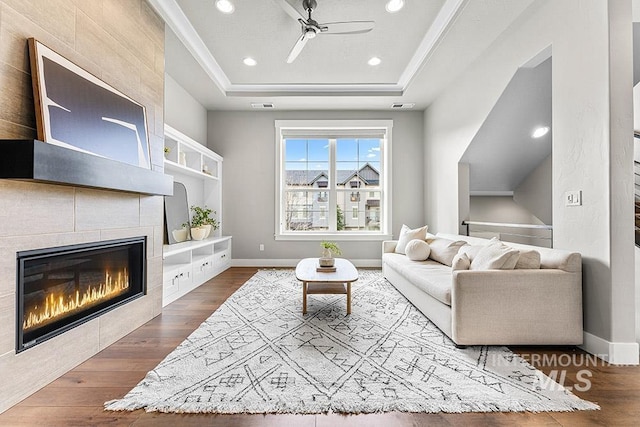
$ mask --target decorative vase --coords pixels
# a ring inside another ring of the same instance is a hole
[[[333,267],[335,262],[335,260],[333,257],[332,253],[329,249],[325,248],[324,247],[322,254],[322,255],[319,259],[319,263],[320,267]]]
[[[205,237],[206,232],[206,228],[204,227],[192,227],[191,230],[191,235],[193,239],[199,241],[199,240],[203,240]]]
[[[186,153],[184,152],[179,152],[179,164],[186,166]]]
[[[172,234],[175,241],[179,243],[180,242],[186,241],[188,237],[188,230],[186,227],[182,227],[184,228],[173,230],[172,229]]]
[[[206,231],[204,238],[206,238],[205,239],[209,237],[211,233],[212,229],[212,225],[210,224],[205,224],[205,225],[201,227],[204,227]]]

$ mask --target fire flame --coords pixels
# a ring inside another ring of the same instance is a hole
[[[42,307],[35,306],[25,313],[23,324],[23,331],[40,326],[74,311],[80,311],[116,296],[129,288],[129,278],[126,268],[122,271],[118,272],[116,278],[112,277],[109,272],[105,272],[105,281],[96,285],[91,286],[82,293],[78,290],[73,294],[51,293],[47,297]]]

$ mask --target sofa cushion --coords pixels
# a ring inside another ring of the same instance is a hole
[[[497,240],[492,239],[489,244],[482,248],[474,258],[470,266],[470,270],[479,270],[500,269],[509,270],[514,269],[520,255],[519,251],[508,246]]]
[[[466,252],[465,254],[462,250],[452,259],[452,271],[464,270],[468,270],[470,266],[471,262]],[[461,249],[465,248],[466,246],[462,248]]]
[[[424,226],[416,229],[410,229],[407,225],[403,224],[399,236],[397,244],[395,250],[396,253],[405,254],[406,245],[412,240],[417,239],[421,240],[425,240],[426,238],[428,226]]]
[[[405,253],[408,258],[413,261],[422,261],[426,260],[429,256],[430,252],[430,246],[424,240],[414,239],[407,244],[405,249]]]
[[[394,270],[422,291],[430,295],[441,302],[449,306],[451,305],[451,295],[452,279],[451,268],[433,260],[419,261],[412,261],[402,254],[386,253],[382,256],[383,263]]]
[[[539,252],[535,250],[520,250],[520,255],[514,269],[539,269],[541,264],[541,257]]]
[[[439,238],[435,238],[429,243],[431,250],[429,258],[440,263],[450,267],[453,259],[463,245],[468,244],[463,240],[455,241]]]

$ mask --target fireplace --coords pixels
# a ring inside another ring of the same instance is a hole
[[[16,351],[20,352],[68,330],[145,294],[146,290],[146,237],[114,240],[93,243],[17,252],[17,332]]]

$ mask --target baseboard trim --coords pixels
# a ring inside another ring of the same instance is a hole
[[[584,339],[583,344],[579,347],[588,352],[599,357],[612,365],[640,365],[640,347],[638,343],[633,342],[631,343],[611,342],[587,332],[583,333]]]
[[[301,259],[232,259],[232,267],[260,267],[264,268],[269,267],[287,267],[294,268]],[[381,268],[382,264],[380,259],[349,259],[356,267],[365,268]]]

